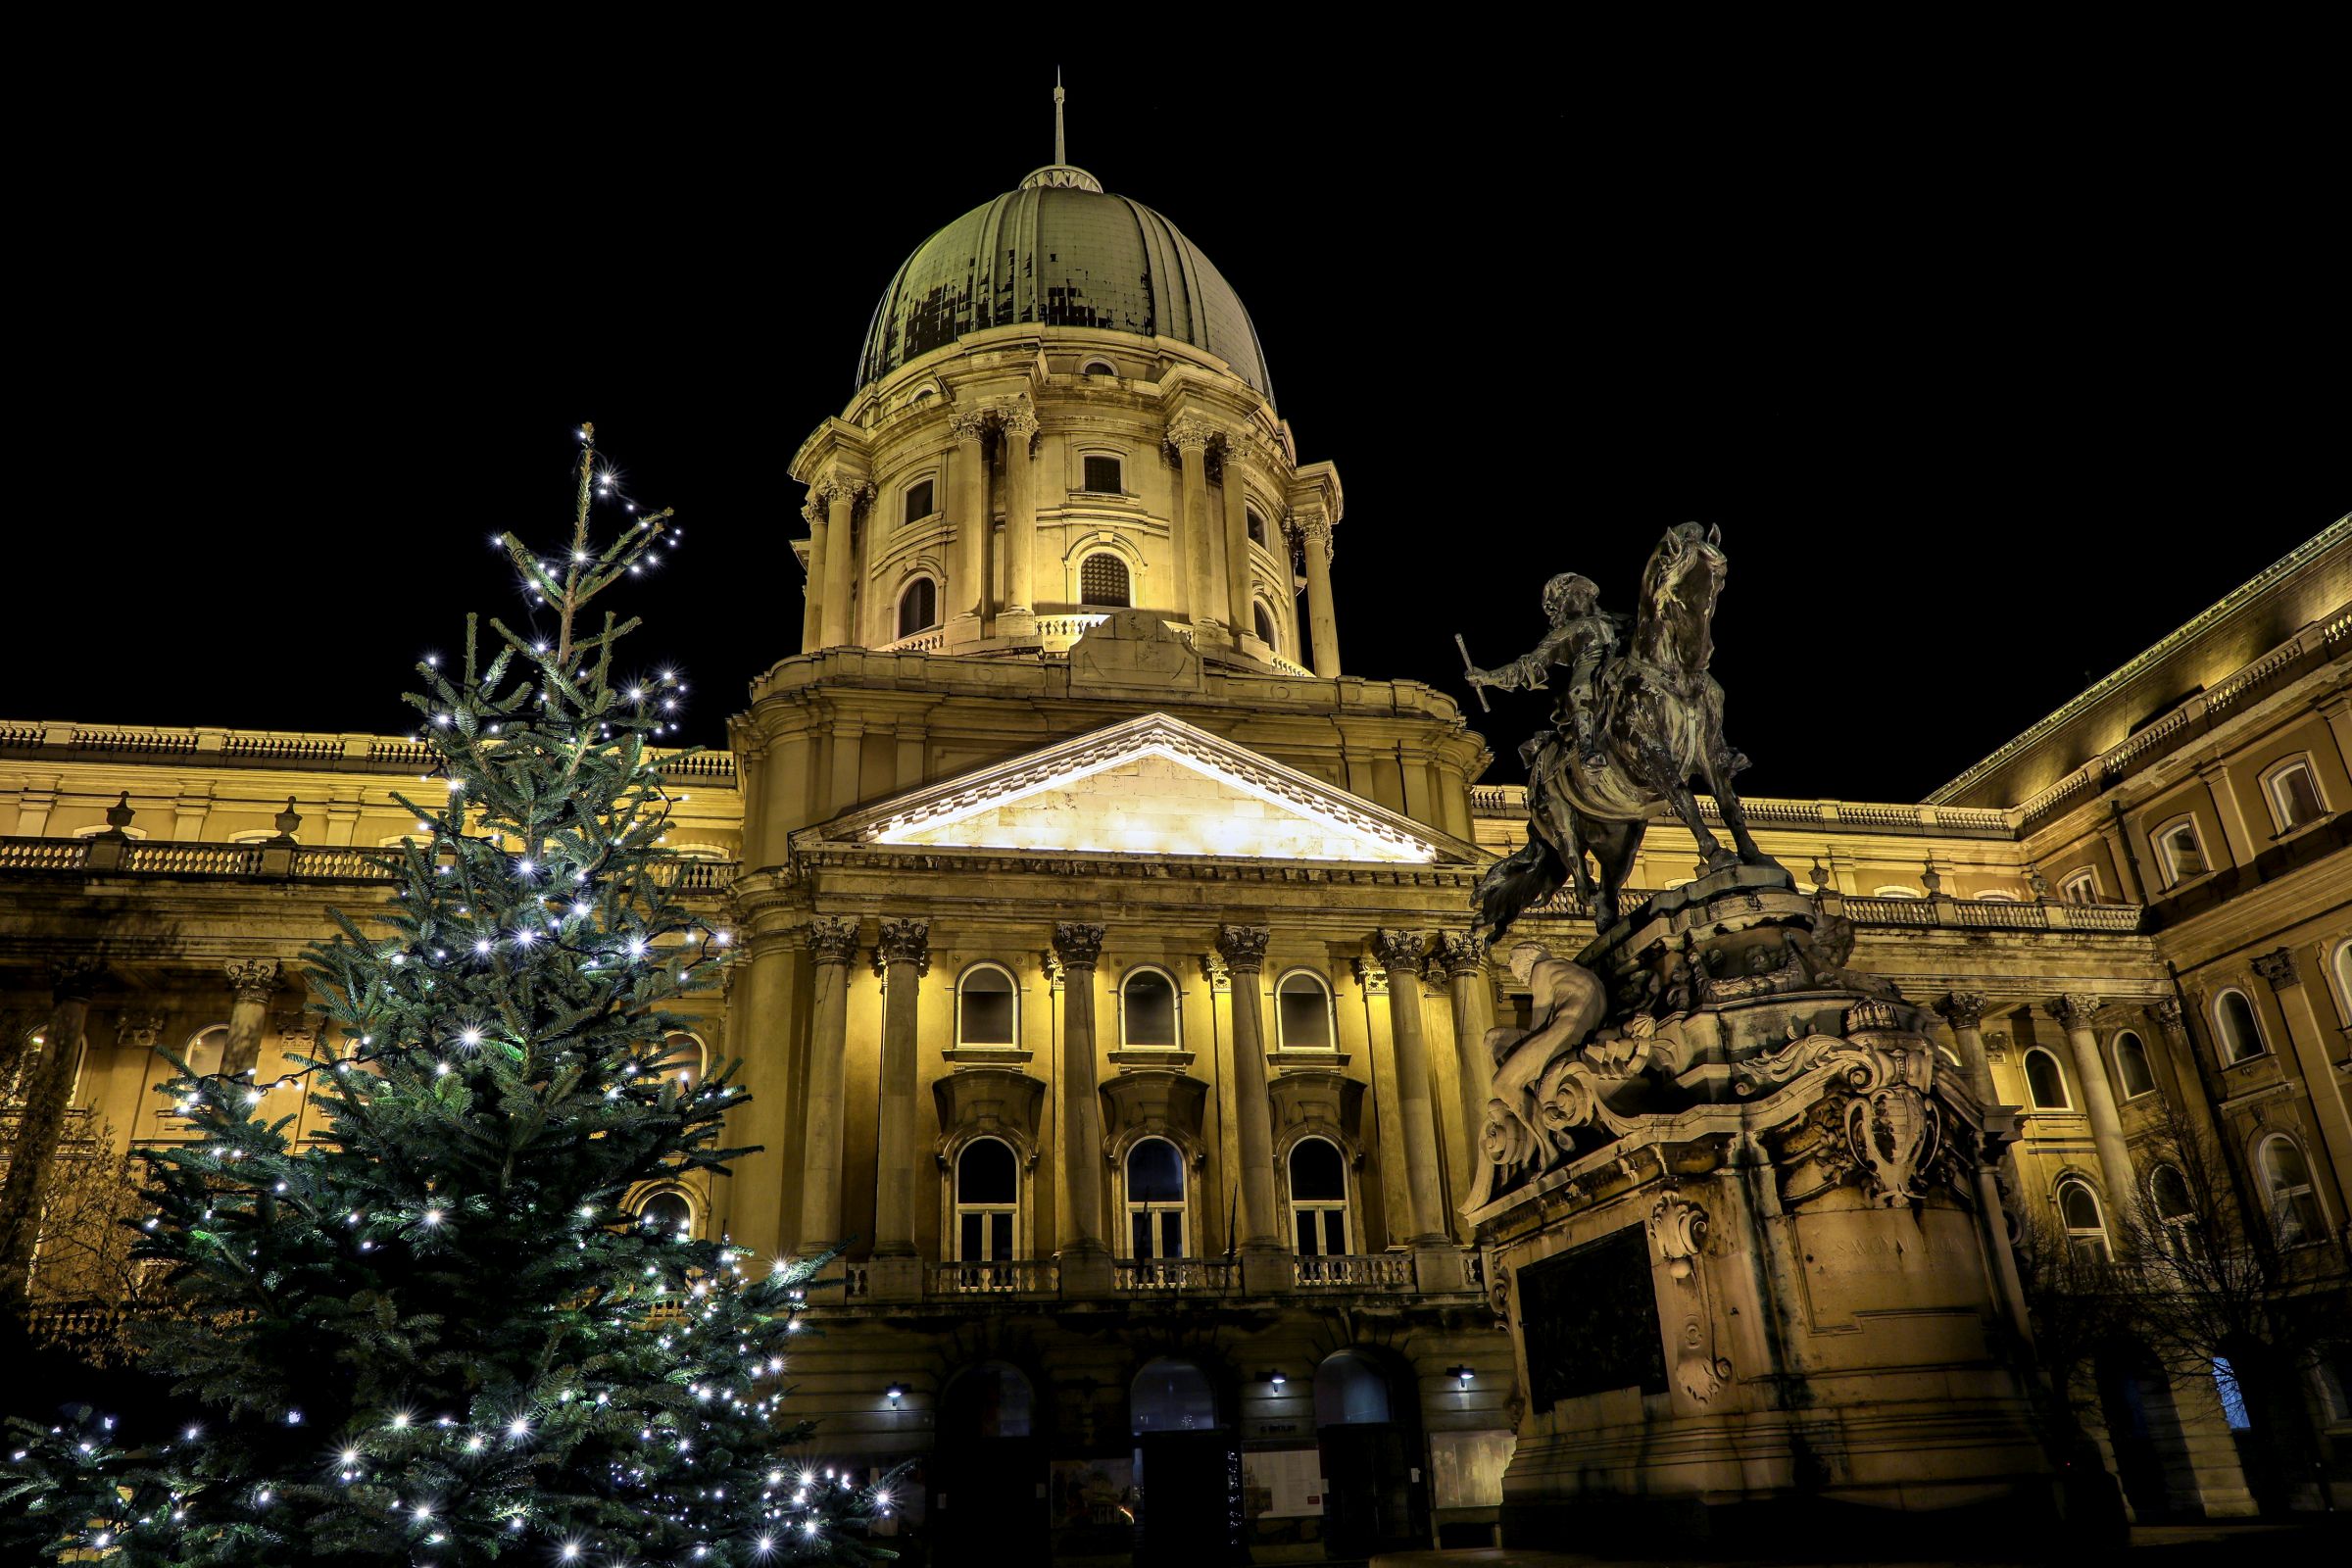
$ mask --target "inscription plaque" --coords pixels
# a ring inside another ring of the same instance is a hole
[[[1531,1383],[1532,1408],[1544,1414],[1559,1401],[1614,1389],[1638,1387],[1645,1394],[1667,1393],[1669,1385],[1646,1239],[1639,1223],[1516,1272],[1515,1284]]]

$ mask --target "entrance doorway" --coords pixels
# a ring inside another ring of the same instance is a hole
[[[1047,1560],[1047,1471],[1043,1437],[1035,1429],[1035,1395],[1027,1377],[1007,1362],[989,1360],[956,1375],[943,1392],[938,1422],[929,1516],[936,1562],[945,1568],[956,1565]]]
[[[1328,1553],[1336,1557],[1362,1556],[1428,1545],[1427,1486],[1420,1476],[1422,1445],[1417,1403],[1409,1374],[1363,1350],[1345,1350],[1327,1357],[1315,1370],[1314,1400],[1325,1494],[1325,1536]]]
[[[1240,1447],[1209,1376],[1196,1361],[1163,1357],[1148,1363],[1137,1373],[1130,1390],[1131,1429],[1135,1444],[1136,1521],[1135,1563],[1141,1568],[1237,1561],[1242,1548],[1242,1473]]]

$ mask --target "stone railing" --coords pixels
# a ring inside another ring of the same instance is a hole
[[[119,855],[119,864],[93,863],[92,852],[101,842],[88,838],[68,839],[0,837],[0,873],[74,873],[202,877],[283,878],[302,881],[390,882],[396,874],[389,864],[400,853],[397,847],[293,846],[284,871],[270,870],[264,858],[284,848],[266,845],[142,840],[104,844],[110,855]],[[662,878],[679,893],[708,894],[726,891],[741,869],[738,861],[683,857],[671,863]]]
[[[67,754],[100,760],[164,760],[310,771],[416,773],[430,771],[436,759],[432,747],[421,739],[352,733],[248,731],[214,727],[88,726],[69,722],[0,721],[0,755]],[[712,785],[733,783],[735,776],[734,757],[723,750],[687,756],[665,770],[673,777],[698,779]]]
[[[1114,1259],[1113,1284],[1117,1291],[1155,1294],[1165,1293],[1231,1294],[1239,1289],[1240,1273],[1237,1258],[1186,1259]]]
[[[1861,831],[2012,840],[2016,837],[2012,812],[1994,808],[1748,797],[1742,801],[1751,824],[1761,828],[1791,828],[1814,832]],[[1469,792],[1474,816],[1525,817],[1527,787],[1520,785],[1474,786]],[[1722,823],[1721,810],[1710,798],[1698,799],[1702,817],[1713,825]],[[1654,814],[1661,820],[1671,820],[1671,812],[1662,805]]]
[[[1304,665],[1278,653],[1270,653],[1267,660],[1277,670],[1289,675],[1307,678],[1314,678],[1313,671]]]
[[[2061,903],[2025,903],[1991,900],[1844,896],[1838,906],[1858,928],[1883,928],[2041,931],[2076,931],[2129,934],[2138,932],[2145,918],[2142,905],[2079,906]]]
[[[927,1294],[936,1297],[986,1295],[1053,1296],[1059,1290],[1059,1265],[1052,1257],[981,1262],[955,1262],[928,1265]]]
[[[882,645],[877,651],[890,653],[901,652],[927,652],[943,646],[945,641],[945,627],[935,627],[927,630],[907,635]]]
[[[1296,1280],[1298,1288],[1411,1289],[1414,1283],[1413,1261],[1410,1253],[1299,1256],[1295,1259]]]

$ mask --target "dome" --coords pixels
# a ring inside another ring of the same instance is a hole
[[[1031,173],[1016,189],[972,210],[929,237],[899,269],[875,311],[861,357],[858,384],[867,386],[906,363],[977,329],[1019,324],[1082,327],[1181,340],[1226,361],[1241,379],[1271,400],[1270,385],[1255,331],[1237,295],[1205,256],[1164,217],[1139,202],[1108,193],[1086,172],[1057,163]]]

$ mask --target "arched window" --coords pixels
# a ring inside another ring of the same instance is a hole
[[[2035,1048],[2026,1054],[2025,1064],[2031,1102],[2034,1108],[2067,1109],[2070,1104],[2062,1070],[2056,1057],[2046,1050]]]
[[[1252,614],[1255,633],[1270,648],[1278,646],[1276,625],[1273,616],[1263,602],[1253,602]]]
[[[665,1052],[661,1066],[665,1075],[673,1076],[683,1085],[699,1084],[709,1072],[708,1051],[703,1041],[692,1033],[678,1031],[666,1035],[664,1041]]]
[[[2062,885],[2062,899],[2070,905],[2084,906],[2098,903],[2099,897],[2095,870],[2086,868],[2067,876]]]
[[[1320,1136],[1300,1139],[1292,1149],[1288,1164],[1297,1254],[1304,1258],[1348,1253],[1348,1209],[1346,1165],[1339,1148]]]
[[[2338,945],[2333,953],[2332,966],[2341,1004],[2347,1017],[2352,1019],[2352,939]]]
[[[1246,525],[1248,536],[1250,541],[1263,547],[1268,545],[1268,536],[1266,523],[1262,514],[1253,507],[1245,507]]]
[[[1394,1418],[1389,1380],[1375,1362],[1358,1351],[1339,1351],[1324,1359],[1317,1367],[1313,1386],[1317,1427],[1389,1423]]]
[[[2111,1253],[2097,1196],[2086,1183],[2072,1179],[2058,1188],[2058,1205],[2070,1248],[2079,1258],[2103,1262],[2109,1260]]]
[[[1082,374],[1090,376],[1108,376],[1115,377],[1117,373],[1115,367],[1106,361],[1097,359],[1087,361],[1082,368]]]
[[[1185,1163],[1178,1146],[1162,1138],[1149,1137],[1138,1140],[1128,1152],[1124,1168],[1130,1254],[1139,1267],[1139,1283],[1174,1283],[1174,1275],[1157,1276],[1142,1272],[1143,1264],[1178,1259],[1187,1255],[1189,1236]]]
[[[955,1261],[968,1266],[957,1273],[959,1287],[964,1290],[1014,1289],[1013,1271],[988,1268],[979,1265],[1009,1263],[1015,1256],[1018,1202],[1018,1163],[1013,1148],[1000,1139],[983,1137],[966,1144],[955,1165]]]
[[[189,1041],[184,1054],[191,1073],[199,1077],[221,1073],[225,1061],[229,1033],[225,1024],[205,1028]]]
[[[917,576],[910,581],[900,596],[898,617],[898,635],[903,638],[928,629],[937,624],[937,584],[929,576]]]
[[[1331,1050],[1333,1043],[1332,1004],[1329,989],[1320,977],[1306,970],[1294,970],[1283,976],[1277,987],[1278,1050]]]
[[[2166,874],[2167,887],[2206,873],[2208,865],[2193,817],[2182,816],[2171,820],[2156,829],[2152,837]]]
[[[2127,1100],[2154,1092],[2156,1085],[2144,1044],[2134,1031],[2125,1030],[2115,1038],[2114,1049],[2118,1077]]]
[[[1129,975],[1121,988],[1121,1042],[1123,1049],[1176,1049],[1180,1044],[1177,988],[1166,972],[1155,968],[1141,968]]]
[[[2264,1054],[2267,1049],[2254,1007],[2243,992],[2231,987],[2221,992],[2215,999],[2214,1013],[2216,1033],[2225,1064],[2232,1064]]]
[[[2200,1245],[2195,1207],[2186,1181],[2178,1169],[2170,1165],[2159,1165],[2151,1175],[2149,1185],[2151,1207],[2161,1227],[2166,1248],[2175,1257],[2187,1258],[2196,1255]]]
[[[658,1237],[670,1236],[689,1239],[693,1234],[695,1219],[694,1205],[685,1194],[675,1189],[664,1188],[657,1190],[641,1199],[635,1208],[636,1225]]]
[[[1081,604],[1092,607],[1128,608],[1131,604],[1131,584],[1129,570],[1121,558],[1107,552],[1099,552],[1085,558],[1080,567],[1080,586]]]
[[[2012,891],[2001,889],[1988,889],[1979,893],[1976,897],[1982,903],[2015,904],[2019,902],[2018,896]]]
[[[74,829],[70,837],[77,839],[91,839],[112,831],[107,823],[103,822]],[[133,825],[128,825],[118,830],[131,840],[144,840],[150,836],[147,829]]]
[[[981,962],[966,970],[957,984],[956,1044],[960,1048],[1011,1048],[1017,1044],[1017,991],[1011,973],[999,964]]]
[[[2265,773],[2262,781],[2278,832],[2283,834],[2311,824],[2327,814],[2327,807],[2319,789],[2317,777],[2307,757],[2297,757],[2280,762]]]
[[[2322,1242],[2327,1234],[2326,1215],[2312,1183],[2306,1157],[2297,1144],[2285,1134],[2274,1134],[2263,1141],[2259,1150],[2258,1164],[2272,1220],[2280,1245],[2292,1247]]]
[[[1139,1370],[1130,1387],[1131,1433],[1138,1438],[1150,1433],[1214,1430],[1221,1425],[1213,1387],[1199,1364],[1185,1359],[1163,1358],[1152,1360]]]

